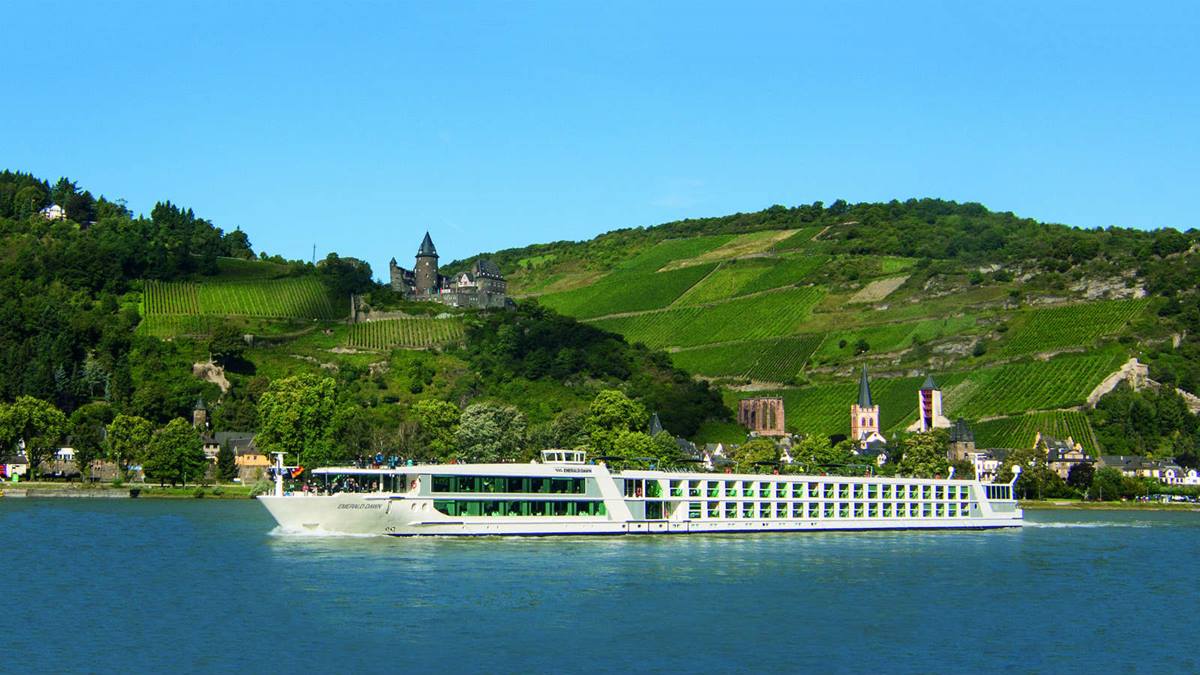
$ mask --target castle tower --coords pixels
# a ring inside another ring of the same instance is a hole
[[[872,404],[870,388],[866,367],[864,363],[860,378],[858,399],[856,404],[851,406],[851,441],[864,444],[872,440],[884,440],[879,433],[879,407]]]
[[[960,418],[952,426],[949,434],[950,446],[948,453],[950,461],[966,461],[976,452],[976,447],[973,433],[964,419]]]
[[[951,428],[951,422],[943,416],[942,405],[942,393],[936,384],[931,375],[927,375],[926,380],[918,392],[918,420],[908,427],[907,431],[924,432],[937,428]]]
[[[192,421],[194,428],[201,430],[206,430],[208,425],[207,411],[205,402],[201,395],[197,400],[193,410]]]
[[[417,253],[414,269],[415,283],[415,291],[419,294],[426,294],[439,288],[438,255],[428,232],[427,231]]]

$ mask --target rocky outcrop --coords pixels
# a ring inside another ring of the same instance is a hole
[[[211,361],[199,362],[193,365],[193,376],[217,385],[223,394],[228,392],[231,386],[228,380],[225,376],[223,368]]]

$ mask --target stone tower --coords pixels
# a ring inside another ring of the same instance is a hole
[[[942,393],[930,374],[918,392],[918,419],[906,429],[909,431],[924,432],[937,428],[950,428],[951,422],[943,415],[942,404]]]
[[[860,378],[858,399],[856,404],[851,406],[851,440],[860,443],[865,443],[873,438],[882,439],[879,433],[879,407],[872,404],[871,394],[866,366],[864,364]]]
[[[439,287],[438,255],[428,232],[427,231],[416,255],[414,271],[415,282],[414,287],[415,292],[419,294],[427,294]]]
[[[193,411],[192,420],[194,428],[198,429],[202,431],[207,429],[208,423],[207,412],[206,405],[202,396],[197,399]]]

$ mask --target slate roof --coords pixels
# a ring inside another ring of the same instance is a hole
[[[430,234],[426,232],[419,249],[417,253],[417,257],[438,257],[436,250],[431,238]]]
[[[974,439],[973,432],[968,425],[965,419],[959,417],[950,429],[949,440],[952,442],[974,443]]]
[[[651,415],[648,429],[649,435],[652,437],[664,431],[664,429],[656,412]]]
[[[931,374],[927,374],[927,376],[920,390],[937,390],[939,389],[934,380]]]
[[[861,408],[867,408],[872,407],[871,396],[866,364],[863,364],[859,385],[858,406]]]
[[[504,279],[499,267],[492,261],[488,259],[480,259],[475,262],[473,267],[477,275],[499,279]]]

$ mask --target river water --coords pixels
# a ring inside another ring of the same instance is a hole
[[[1200,672],[1195,624],[1200,566],[1200,512],[1027,512],[1027,526],[1019,531],[919,533],[905,532],[567,538],[417,539],[282,536],[254,501],[24,500],[0,499],[0,571],[7,583],[0,612],[0,672],[479,673],[723,673],[1071,673]]]

